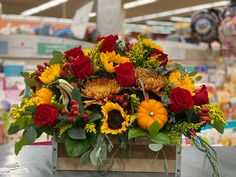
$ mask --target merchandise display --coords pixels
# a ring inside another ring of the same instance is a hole
[[[96,167],[106,162],[108,155],[112,159],[120,149],[126,149],[128,143],[135,143],[135,139],[143,138],[147,140],[150,151],[158,152],[168,144],[172,143],[180,144],[180,135],[182,134],[191,139],[200,150],[205,152],[212,165],[215,176],[221,177],[215,152],[209,145],[196,134],[202,126],[208,125],[214,127],[218,132],[223,133],[225,124],[223,112],[215,105],[209,103],[208,93],[205,84],[198,88],[194,85],[194,80],[200,79],[195,72],[188,72],[182,65],[168,61],[168,56],[158,44],[143,36],[139,36],[138,40],[134,43],[120,39],[116,36],[111,35],[106,37],[98,38],[93,49],[84,49],[80,46],[64,52],[54,52],[51,60],[43,65],[38,64],[34,73],[22,72],[26,85],[31,91],[30,95],[25,95],[20,104],[13,107],[8,116],[13,116],[14,120],[9,129],[9,135],[24,129],[23,137],[15,146],[15,151],[17,155],[24,145],[31,144],[44,132],[54,137],[54,141],[62,142],[69,157],[80,157],[80,163],[90,162]],[[118,149],[114,148],[118,142]]]
[[[220,27],[219,28],[219,36],[220,40],[225,47],[227,47],[227,49],[229,49],[232,54],[232,55],[236,56],[236,42],[235,44],[236,36],[236,16],[232,17],[228,17],[224,19],[221,23]]]

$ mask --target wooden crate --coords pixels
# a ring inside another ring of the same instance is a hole
[[[157,159],[155,159],[157,153],[150,151],[147,144],[141,143],[135,143],[128,146],[126,151],[119,151],[114,158],[112,162],[113,164],[110,170],[118,172],[135,172],[148,173],[146,172],[153,173],[166,173],[163,167],[164,161],[164,155],[162,151],[159,152]],[[52,157],[53,164],[53,170],[67,170],[90,171],[96,171],[96,168],[91,164],[81,166],[79,162],[79,158],[69,158],[67,155],[64,144],[53,142],[53,159]],[[180,177],[181,163],[181,151],[179,146],[175,145],[165,145],[163,148],[167,160],[168,166],[168,172],[171,176]]]

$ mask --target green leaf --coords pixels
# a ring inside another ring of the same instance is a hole
[[[25,138],[29,144],[31,144],[36,140],[37,136],[37,132],[31,125],[30,127],[26,129],[25,134]]]
[[[28,72],[22,72],[19,74],[23,77],[29,77],[30,75],[30,73]]]
[[[21,128],[17,125],[13,124],[11,124],[8,130],[8,134],[11,135],[17,133],[20,129]]]
[[[21,139],[20,138],[20,142],[19,140],[15,145],[15,154],[18,155],[23,146],[30,144],[29,143],[26,139],[25,134],[25,130],[24,132]]]
[[[161,133],[159,133],[156,135],[152,137],[151,136],[151,141],[158,144],[170,144],[170,139],[166,134],[159,132]]]
[[[97,120],[100,120],[102,118],[101,114],[97,113],[94,113],[94,112],[88,116],[91,118],[89,118],[89,122],[93,122]]]
[[[136,138],[137,137],[141,137],[147,135],[148,133],[144,130],[138,127],[134,128],[129,129],[128,135],[128,139]]]
[[[194,79],[197,81],[201,81],[202,80],[202,76],[198,76]]]
[[[149,129],[150,136],[152,137],[156,135],[157,135],[158,131],[159,133],[160,127],[159,123],[156,119],[156,121],[154,121],[151,125]]]
[[[82,128],[78,127],[73,127],[75,128],[72,128],[68,130],[68,134],[70,138],[79,140],[84,139],[86,139],[86,134],[84,130]]]
[[[148,146],[150,150],[156,152],[160,151],[163,147],[163,144],[149,144]]]
[[[63,64],[64,55],[60,52],[58,51],[53,51],[52,53],[53,57],[52,58],[49,62],[50,65],[55,64]]]
[[[36,110],[36,106],[33,105],[25,107],[25,111],[30,112],[33,114],[34,114]]]
[[[23,96],[25,93],[25,89],[24,89],[20,92],[19,96]]]
[[[57,110],[61,111],[65,106],[62,104],[57,103],[53,103],[51,104],[57,108]]]
[[[224,124],[221,122],[217,121],[216,120],[212,126],[220,133],[223,134],[224,132]]]
[[[187,118],[187,119],[190,123],[195,115],[195,111],[192,109],[185,111]]]
[[[197,73],[197,71],[193,71],[188,74],[190,77],[191,77],[196,75]]]
[[[84,153],[83,153],[81,157],[80,158],[80,164],[83,165],[88,164],[90,161],[90,153],[92,152],[88,151]]]
[[[15,122],[11,124],[9,129],[8,132],[9,135],[15,134],[17,132],[25,128],[30,125],[34,124],[34,120],[32,119],[27,118],[29,117],[22,117],[18,119],[17,118]]]
[[[74,87],[72,91],[72,99],[75,100],[76,100],[79,105],[79,109],[80,113],[84,114],[82,113],[84,113],[84,109],[82,99],[81,94],[78,88]]]
[[[32,78],[28,77],[27,77],[24,79],[26,86],[30,87],[31,86],[36,86],[37,84],[36,80]]]
[[[64,140],[65,144],[66,150],[68,154],[69,157],[77,157],[84,153],[85,152],[90,148],[90,144],[89,144],[88,140],[74,140],[69,137],[70,136],[65,136],[65,142]]]

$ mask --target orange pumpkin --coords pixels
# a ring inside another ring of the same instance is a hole
[[[42,88],[36,92],[36,97],[40,99],[39,100],[43,103],[49,104],[51,101],[51,100],[53,93],[50,89],[46,88]]]
[[[149,130],[149,129],[153,122],[157,120],[161,128],[167,123],[168,119],[168,113],[166,109],[162,103],[153,99],[150,99],[146,101],[142,101],[138,108],[137,113],[137,122],[138,124],[142,129]]]

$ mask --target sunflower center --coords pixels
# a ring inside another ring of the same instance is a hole
[[[154,116],[154,112],[149,112],[149,116],[152,116],[150,117]]]
[[[124,119],[121,114],[120,111],[116,110],[113,110],[109,112],[108,115],[108,127],[111,129],[120,129],[122,126],[123,121],[124,123]]]

